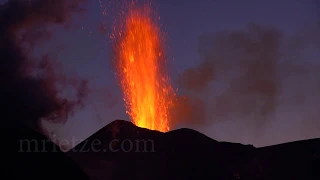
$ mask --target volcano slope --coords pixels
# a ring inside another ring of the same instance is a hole
[[[26,126],[22,125],[15,127],[7,127],[1,128],[2,145],[1,150],[3,169],[2,167],[1,179],[32,179],[36,180],[51,179],[56,179],[73,178],[79,180],[89,180],[88,176],[81,169],[76,162],[75,162],[69,157],[61,151],[57,145],[50,141],[43,135]]]
[[[83,169],[88,175],[90,179],[113,179],[117,180],[126,179],[144,179],[148,180],[155,179],[203,179],[230,180],[234,179],[261,180],[299,179],[303,180],[312,179],[319,179],[320,168],[319,165],[320,139],[315,139],[289,143],[260,148],[256,148],[251,145],[244,145],[235,143],[219,142],[212,139],[196,131],[189,129],[180,129],[165,133],[159,132],[137,127],[130,122],[121,120],[116,120],[103,128],[68,152],[67,154],[73,158]]]

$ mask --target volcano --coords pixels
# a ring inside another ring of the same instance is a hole
[[[259,148],[249,145],[216,141],[196,131],[189,129],[180,129],[164,133],[157,131],[138,127],[128,121],[120,120],[116,120],[103,128],[81,143],[66,153],[76,161],[91,179],[144,179],[148,180],[155,179],[211,179],[224,180],[239,179],[256,180],[299,179],[304,180],[308,179],[312,180],[320,179],[320,139],[314,139],[294,142],[266,147]]]

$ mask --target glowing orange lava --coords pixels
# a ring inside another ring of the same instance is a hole
[[[124,97],[125,104],[127,109],[127,113],[130,117],[133,123],[140,127],[166,132],[170,130],[169,117],[169,110],[173,103],[173,99],[175,93],[169,82],[169,79],[165,70],[165,59],[163,55],[163,50],[161,42],[161,33],[159,27],[154,22],[151,17],[151,10],[150,6],[143,6],[136,8],[130,8],[120,32],[118,33],[119,37],[116,43],[117,45],[115,50],[116,54],[116,61],[119,78]]]

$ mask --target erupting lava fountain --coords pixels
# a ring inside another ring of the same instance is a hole
[[[175,96],[175,92],[170,83],[166,68],[166,61],[163,50],[161,39],[162,39],[161,32],[159,27],[152,18],[151,9],[150,5],[140,6],[135,6],[131,4],[123,21],[121,21],[120,30],[113,34],[117,36],[115,44],[115,59],[117,70],[117,74],[119,78],[127,113],[130,117],[134,124],[140,127],[166,132],[170,130],[169,111],[172,108]]]

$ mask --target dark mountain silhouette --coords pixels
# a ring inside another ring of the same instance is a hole
[[[2,149],[1,147],[2,163],[5,167],[3,168],[2,179],[58,179],[71,178],[79,180],[88,180],[88,177],[73,160],[61,151],[58,146],[51,142],[43,135],[25,126],[21,126],[14,128],[1,128],[1,134],[2,140],[4,140]]]
[[[189,129],[182,129],[176,130],[166,133],[159,132],[137,127],[130,122],[121,120],[116,120],[103,128],[68,152],[67,154],[77,161],[82,168],[88,175],[92,179],[114,179],[118,180],[125,179],[144,179],[148,180],[155,179],[207,179],[228,180],[236,179],[259,180],[281,180],[285,179],[318,180],[320,171],[320,161],[319,157],[320,149],[320,139],[315,139],[295,142],[260,148],[256,148],[251,145],[244,145],[235,143],[221,142],[216,141],[196,131]]]

